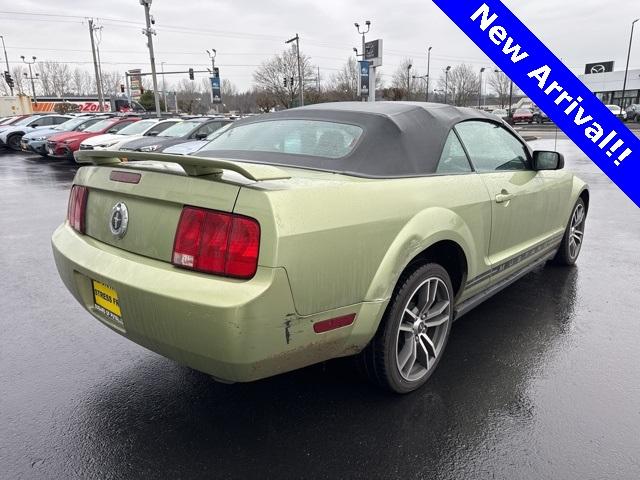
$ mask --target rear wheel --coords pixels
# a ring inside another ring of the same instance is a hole
[[[11,134],[7,139],[7,146],[11,149],[16,151],[20,151],[21,150],[20,145],[20,143],[22,136],[21,134]]]
[[[570,266],[575,264],[580,253],[584,237],[587,212],[586,206],[582,198],[579,198],[572,212],[570,220],[565,232],[563,239],[554,260],[558,264]]]
[[[415,390],[425,383],[438,365],[447,344],[453,319],[453,290],[449,276],[446,270],[438,264],[431,263],[422,266],[402,281],[402,285],[396,290],[374,339],[362,353],[360,359],[367,375],[374,383],[398,393],[407,393]]]

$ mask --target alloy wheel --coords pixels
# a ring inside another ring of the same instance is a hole
[[[451,320],[451,295],[444,281],[437,277],[431,277],[420,284],[410,297],[403,311],[397,334],[396,345],[396,363],[398,371],[404,380],[411,382],[420,381],[436,364],[438,359],[444,348],[447,338],[448,324]]]
[[[584,227],[586,216],[585,206],[579,202],[574,211],[571,220],[569,242],[569,253],[572,259],[577,258],[581,248],[584,236]]]

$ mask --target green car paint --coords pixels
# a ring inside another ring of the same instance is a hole
[[[558,248],[576,200],[588,187],[567,171],[507,171],[386,179],[373,179],[298,168],[266,166],[230,160],[123,152],[81,152],[77,161],[95,164],[79,169],[73,184],[89,187],[85,235],[79,234],[66,222],[52,235],[54,258],[62,280],[77,300],[97,319],[120,334],[149,349],[225,381],[250,381],[361,351],[374,336],[402,272],[419,255],[435,245],[454,244],[461,251],[466,266],[454,298],[460,314],[485,291],[546,258]],[[252,279],[240,280],[183,270],[170,264],[176,227],[184,204],[249,216],[260,222],[261,234],[258,271]],[[118,291],[122,322],[108,318],[95,307],[91,280],[101,281]],[[109,232],[109,213],[116,202],[125,202],[129,210],[129,230],[122,239]],[[320,334],[314,332],[315,323],[355,313],[353,324]],[[112,170],[140,172],[139,185],[110,181]],[[496,202],[507,191],[511,198]],[[121,162],[122,157],[137,161]]]

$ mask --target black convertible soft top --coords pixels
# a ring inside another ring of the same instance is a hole
[[[234,123],[232,129],[244,125],[286,119],[332,121],[360,126],[364,132],[357,146],[348,156],[337,159],[299,155],[287,155],[269,152],[241,151],[199,151],[197,156],[223,157],[256,162],[315,169],[367,177],[387,178],[429,175],[435,173],[447,137],[453,126],[462,121],[474,119],[487,120],[497,123],[502,123],[497,117],[478,110],[434,103],[408,102],[338,102],[312,105],[240,120]]]

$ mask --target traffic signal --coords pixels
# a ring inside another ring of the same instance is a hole
[[[120,89],[121,93],[124,93],[125,91],[125,86],[124,84],[120,84]]]
[[[294,84],[294,78],[292,75],[290,78],[290,84],[293,88]]]
[[[5,70],[4,75],[5,80],[9,87],[13,88],[15,84],[13,79],[8,71],[6,71]]]
[[[283,85],[286,89],[287,85],[287,77],[284,77],[284,80]]]
[[[194,80],[194,70],[193,68],[189,68],[188,72],[189,74],[189,78],[190,80]]]

